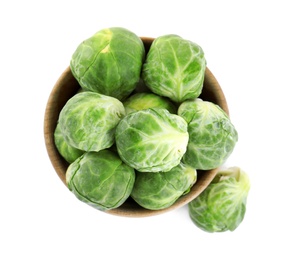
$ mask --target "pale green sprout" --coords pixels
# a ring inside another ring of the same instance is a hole
[[[141,70],[145,55],[145,50],[142,40],[134,33],[124,28],[117,27],[113,27],[100,30],[91,37],[82,42],[77,48],[73,54],[70,64],[71,71],[83,89],[92,91],[117,98],[121,100],[129,95],[134,90],[140,79]]]
[[[149,89],[156,94],[167,97],[176,102],[182,102],[188,99],[196,98],[201,94],[205,75],[206,63],[203,50],[200,46],[177,35],[170,34],[158,37],[154,40],[147,55],[142,71],[142,78]]]
[[[167,171],[179,164],[181,159],[185,152],[188,140],[187,123],[183,118],[175,114],[168,113],[168,110],[159,108],[150,108],[131,113],[125,116],[119,123],[116,129],[115,139],[118,153],[122,160],[129,165],[139,171],[144,172],[152,172]]]
[[[185,119],[188,124],[189,141],[187,146],[187,150],[182,160],[196,169],[207,170],[216,168],[223,164],[232,152],[238,139],[238,134],[234,126],[226,113],[217,105],[211,102],[198,99],[184,101],[178,108],[178,114]]]
[[[59,116],[59,123],[62,134],[67,144],[78,149],[85,151],[99,151],[103,149],[111,147],[114,143],[115,130],[118,123],[125,114],[125,110],[123,104],[118,99],[93,92],[81,92],[69,99],[62,109]]]
[[[184,164],[180,163],[179,165],[166,172],[149,173],[141,172],[136,172],[136,180],[132,191],[131,196],[137,203],[144,208],[152,210],[157,210],[166,208],[170,206],[176,202],[181,196],[187,194],[196,181],[197,177],[197,173],[196,170]]]
[[[130,195],[135,181],[135,174],[134,169],[123,163],[116,153],[107,150],[103,150],[99,152],[87,152],[70,164],[67,170],[66,177],[66,181],[69,188],[79,200],[95,208],[103,211],[113,209],[118,207],[124,203]]]
[[[233,231],[240,225],[244,218],[246,211],[246,207],[247,199],[250,188],[250,183],[248,175],[243,170],[238,167],[232,167],[225,170],[220,170],[213,181],[209,185],[200,195],[188,204],[190,217],[195,225],[201,229],[208,232],[223,232],[228,230]]]
[[[132,95],[123,102],[125,108],[126,114],[128,114],[132,112],[150,108],[162,108],[166,109],[171,113],[176,113],[176,108],[174,104],[168,99],[155,94],[153,93],[144,92],[140,93],[136,93]]]

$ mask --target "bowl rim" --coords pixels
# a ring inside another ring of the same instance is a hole
[[[58,120],[58,115],[52,114],[53,108],[59,106],[57,98],[61,95],[65,95],[71,97],[72,93],[63,93],[61,88],[62,84],[67,84],[69,80],[73,84],[75,79],[72,74],[70,67],[69,65],[59,77],[52,89],[47,102],[44,115],[44,139],[47,153],[50,161],[54,169],[58,176],[67,188],[65,177],[65,174],[68,164],[61,156],[58,152],[55,146],[53,132],[54,134],[55,127],[54,120]],[[198,179],[191,189],[189,193],[180,197],[174,204],[167,208],[158,210],[150,210],[140,207],[137,203],[137,207],[133,208],[133,204],[128,205],[124,203],[123,205],[117,208],[105,211],[103,212],[113,215],[125,217],[145,217],[157,215],[171,211],[181,207],[187,204],[198,196],[203,191],[204,191],[209,184],[213,179],[217,173],[219,168],[206,171],[202,171],[198,170]],[[228,105],[222,89],[212,72],[206,67],[204,83],[204,86],[213,86],[215,91],[213,91],[221,104],[221,108],[229,115]],[[147,37],[140,37],[147,51],[151,45],[155,38]],[[73,91],[73,96],[76,92]],[[52,120],[53,124],[50,123]],[[207,176],[204,177],[205,173]]]

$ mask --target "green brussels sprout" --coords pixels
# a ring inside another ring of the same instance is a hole
[[[132,95],[123,102],[125,108],[126,114],[128,114],[132,112],[150,108],[162,108],[166,109],[171,113],[176,113],[176,108],[172,102],[168,99],[164,97],[159,96],[153,93],[137,93]]]
[[[190,217],[195,225],[201,229],[208,232],[223,232],[228,230],[233,231],[237,228],[244,218],[246,210],[246,204],[250,186],[250,182],[247,174],[238,167],[233,167],[226,170],[219,171],[216,176],[216,177],[201,194],[188,204],[189,212]]]
[[[189,140],[186,153],[183,157],[183,161],[196,169],[205,170],[216,168],[223,164],[232,152],[238,139],[238,134],[234,126],[231,122],[227,114],[217,105],[211,102],[198,99],[185,101],[178,107],[178,114],[188,122],[188,126]]]
[[[60,128],[58,122],[57,124],[54,133],[54,139],[55,145],[57,149],[60,154],[68,163],[72,163],[74,161],[84,153],[84,151],[78,149],[71,146],[67,144],[63,136]]]
[[[112,146],[114,142],[115,129],[119,121],[125,114],[125,110],[123,104],[118,99],[93,92],[81,92],[70,98],[62,109],[59,115],[59,124],[65,141],[71,146],[84,151],[98,151]]]
[[[128,114],[120,121],[116,129],[115,137],[117,150],[122,160],[129,165],[139,171],[144,172],[152,172],[167,171],[179,164],[182,157],[186,150],[188,140],[187,123],[183,118],[175,114],[170,114],[167,109],[150,108]]]
[[[147,209],[153,210],[157,210],[166,208],[170,206],[179,198],[183,195],[188,193],[195,182],[196,182],[197,176],[196,170],[181,163],[167,172],[148,173],[144,172],[136,172],[136,178],[133,189],[131,193],[131,197],[141,206]]]
[[[70,63],[70,68],[74,76],[78,81],[82,88],[110,96],[112,96],[120,100],[126,97],[134,90],[140,79],[141,70],[145,55],[145,50],[142,40],[132,32],[126,29],[118,27],[104,29],[99,31],[91,37],[82,42],[77,48],[73,54]]]
[[[66,173],[66,182],[69,188],[80,201],[82,201],[95,208],[103,211],[116,208],[123,204],[128,197],[129,197],[133,187],[135,179],[135,174],[134,169],[122,162],[118,155],[108,150],[103,150],[98,152],[87,152],[77,159],[71,164],[69,166]]]
[[[188,99],[193,99],[198,97],[202,91],[206,66],[206,61],[204,57],[204,52],[200,46],[177,35],[165,35],[159,37],[154,40],[146,57],[146,59],[142,69],[142,77],[146,85],[155,93],[159,95],[168,97],[175,102],[182,102]]]

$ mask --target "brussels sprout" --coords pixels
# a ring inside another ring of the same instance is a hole
[[[81,92],[70,98],[62,109],[59,116],[59,123],[64,139],[69,145],[81,150],[88,151],[98,151],[110,147],[114,142],[115,129],[119,121],[125,114],[125,110],[122,103],[118,99],[92,92]]]
[[[238,134],[234,126],[225,112],[217,105],[211,102],[198,99],[185,101],[178,107],[178,114],[185,119],[188,123],[189,141],[187,146],[187,150],[183,158],[183,161],[196,169],[206,170],[216,168],[223,164],[232,152],[238,139]]]
[[[153,93],[137,93],[132,95],[127,99],[123,103],[125,108],[126,114],[144,109],[153,108],[162,108],[166,109],[171,113],[176,113],[176,109],[173,103],[168,99],[164,97],[159,96]]]
[[[202,48],[196,44],[177,35],[165,35],[155,39],[152,44],[146,58],[142,71],[142,77],[146,85],[155,93],[159,95],[168,97],[175,102],[181,102],[187,99],[197,98],[201,93],[203,86],[206,66],[206,62]]]
[[[66,180],[68,187],[75,195],[78,199],[99,210],[107,210],[116,208],[123,204],[128,197],[129,197],[133,187],[135,179],[135,174],[134,169],[128,166],[120,160],[116,153],[107,150],[103,150],[99,152],[87,152],[80,157],[67,167]]]
[[[179,198],[190,191],[190,189],[196,181],[197,175],[196,170],[181,163],[179,165],[173,168],[169,172],[147,173],[136,172],[136,178],[134,186],[132,191],[131,196],[139,205],[147,209],[153,210],[157,210],[169,207]]]
[[[208,232],[223,232],[228,230],[232,231],[236,229],[243,220],[246,212],[246,203],[250,187],[250,182],[247,174],[238,167],[233,167],[226,170],[219,171],[216,176],[216,177],[204,191],[196,198],[188,204],[190,217],[194,223],[201,229]]]
[[[118,153],[124,162],[139,171],[144,172],[150,172],[167,171],[179,164],[182,157],[186,150],[188,139],[187,124],[183,118],[175,114],[171,114],[165,109],[149,108],[151,109],[142,110],[128,114],[120,121],[117,127],[115,136]]]
[[[62,133],[58,123],[57,125],[54,133],[54,139],[55,145],[57,149],[60,154],[68,163],[72,163],[74,161],[84,153],[84,151],[78,149],[71,146],[67,144],[62,134]]]
[[[132,32],[126,29],[117,27],[104,29],[99,31],[91,37],[82,42],[77,48],[73,54],[70,64],[71,71],[80,84],[82,88],[117,98],[121,100],[130,94],[135,88],[140,79],[141,70],[145,54],[144,46],[142,40]]]

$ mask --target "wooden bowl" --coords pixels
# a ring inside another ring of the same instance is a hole
[[[67,101],[69,99],[76,93],[80,87],[77,81],[73,76],[69,67],[66,68],[55,84],[52,90],[47,103],[44,118],[44,135],[46,148],[51,162],[57,174],[63,183],[66,185],[65,173],[69,164],[61,157],[56,148],[54,142],[54,132],[60,112]],[[210,183],[217,173],[218,169],[212,169],[214,170],[202,171],[198,171],[197,181],[192,188],[190,192],[177,200],[173,205],[168,208],[160,210],[149,210],[145,209],[140,206],[130,198],[122,205],[118,208],[107,211],[107,213],[120,216],[131,217],[143,217],[155,215],[167,212],[176,209],[185,205],[198,196]],[[203,90],[200,96],[203,100],[207,100],[219,105],[228,115],[229,113],[227,103],[221,87],[214,76],[207,67],[206,69]],[[146,53],[147,53],[154,39],[146,37],[141,37],[145,47]]]

